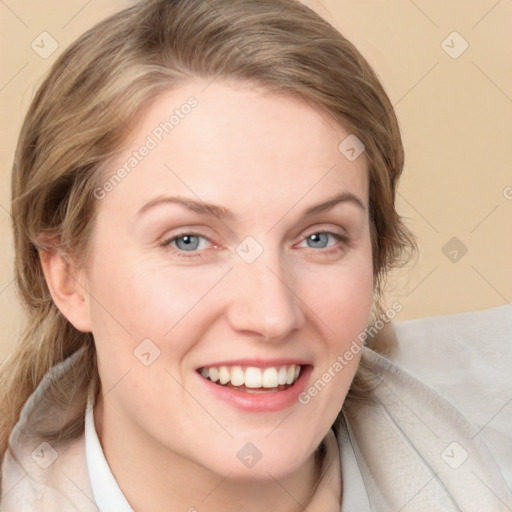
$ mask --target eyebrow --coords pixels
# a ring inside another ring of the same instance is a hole
[[[164,204],[178,204],[196,213],[203,215],[213,215],[222,220],[226,219],[231,220],[235,219],[235,214],[230,210],[224,207],[202,201],[179,196],[161,196],[153,199],[143,206],[137,213],[137,217],[157,206]],[[330,209],[341,203],[351,203],[355,205],[364,212],[368,210],[362,200],[351,192],[343,192],[328,200],[305,210],[302,216],[312,216]]]

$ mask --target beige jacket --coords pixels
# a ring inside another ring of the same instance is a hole
[[[333,427],[340,453],[343,479],[342,512],[511,512],[512,505],[512,309],[507,306],[485,311],[397,323],[399,346],[392,362],[365,347],[362,359],[380,383],[374,393],[375,402],[341,414]],[[59,425],[64,413],[44,399],[48,384],[71,365],[68,359],[53,369],[26,403],[18,424],[11,436],[9,450],[2,463],[2,493],[1,510],[6,512],[59,511],[97,512],[86,465],[83,434],[70,441],[55,442],[51,445],[37,434],[42,423]],[[78,404],[76,412],[71,414],[82,414],[86,404]]]

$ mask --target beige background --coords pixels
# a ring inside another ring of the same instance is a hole
[[[399,300],[404,306],[398,320],[473,310],[512,303],[512,278],[510,268],[512,256],[512,69],[510,63],[512,4],[511,0],[437,0],[314,0],[305,2],[330,21],[361,50],[376,70],[395,105],[402,129],[407,157],[404,175],[399,191],[398,208],[418,237],[420,254],[414,267],[395,273],[390,283],[388,303]],[[6,351],[21,329],[22,317],[12,280],[12,246],[10,234],[9,193],[10,169],[17,137],[24,114],[41,78],[60,52],[81,33],[97,21],[131,3],[114,0],[27,1],[1,0],[0,5],[0,38],[3,49],[0,76],[1,131],[0,230],[2,248],[0,255],[0,357]],[[30,47],[45,30],[58,42],[59,48],[45,60]],[[466,41],[468,47],[458,58],[451,58],[463,49]],[[445,246],[455,236],[457,245]],[[462,243],[468,250],[461,258]]]

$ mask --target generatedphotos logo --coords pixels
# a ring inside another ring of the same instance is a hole
[[[189,97],[187,102],[176,108],[171,116],[157,125],[146,138],[144,142],[138,149],[133,151],[130,156],[123,165],[118,168],[104,183],[101,187],[95,188],[93,194],[96,199],[101,200],[105,198],[106,194],[115,189],[121,182],[127,176],[131,173],[146,156],[162,142],[166,135],[170,133],[198,106],[199,102],[195,97]]]
[[[306,405],[326,387],[328,383],[332,381],[361,351],[363,345],[368,337],[373,337],[403,309],[403,305],[399,302],[395,302],[385,313],[379,315],[379,319],[374,322],[374,324],[368,327],[363,331],[353,340],[350,346],[344,353],[337,356],[336,360],[308,389],[300,394],[298,400],[301,404]]]

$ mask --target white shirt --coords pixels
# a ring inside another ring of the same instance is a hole
[[[496,382],[510,382],[511,324],[512,318],[506,306],[485,311],[437,318],[403,322],[396,325],[399,336],[403,340],[401,349],[395,357],[420,378],[428,382],[445,382],[445,386],[439,386],[445,394],[467,414],[485,435],[485,441],[491,448],[503,475],[510,485],[512,478],[510,455],[512,446],[509,433],[511,410],[500,410],[500,401],[506,402],[511,399],[491,387]],[[95,431],[92,401],[88,401],[85,420],[85,436],[87,467],[96,503],[102,512],[133,512],[112,474]],[[341,512],[371,512],[371,508],[360,465],[353,446],[353,435],[344,421],[340,426],[338,438],[343,489],[343,498]],[[433,340],[444,339],[441,352],[432,350]],[[453,360],[468,358],[458,368],[453,366]],[[423,364],[428,353],[429,359],[435,359],[435,364]],[[481,391],[487,387],[492,391],[490,396]],[[404,397],[406,390],[402,388],[400,395]],[[468,324],[467,331],[463,333],[463,326]],[[472,379],[463,373],[470,372]],[[483,374],[483,381],[476,379]],[[448,357],[452,353],[457,357]],[[500,412],[496,417],[494,411]]]
[[[483,311],[408,321],[397,324],[399,347],[392,361],[366,349],[361,354],[366,368],[381,383],[372,391],[372,403],[347,408],[325,439],[328,453],[334,454],[329,468],[342,468],[343,490],[342,512],[450,511],[512,511],[512,400],[512,382],[509,375],[512,364],[512,310],[509,305]],[[2,460],[1,507],[3,512],[99,512],[132,512],[109,467],[95,431],[92,404],[87,401],[87,392],[58,382],[68,383],[82,357],[84,348],[51,369],[24,405],[18,424],[11,433],[9,447]],[[59,430],[65,422],[79,421],[85,407],[87,413],[85,419],[85,432],[78,436],[54,439],[50,434]],[[55,384],[70,395],[56,401],[54,395]],[[336,509],[331,506],[314,509],[322,511]],[[329,450],[337,442],[340,450]],[[342,480],[330,475],[333,483]]]
[[[95,500],[98,507],[102,512],[134,512],[128,503],[111,471],[103,451],[95,428],[94,419],[93,404],[90,398],[87,404],[85,419],[85,441],[86,459],[88,471]]]
[[[93,401],[90,396],[87,404],[84,427],[86,459],[87,467],[93,493],[98,508],[103,512],[133,512],[110,469],[95,429]],[[371,512],[369,501],[365,491],[363,479],[358,467],[347,429],[343,427],[339,444],[341,448],[341,462],[337,442],[333,431],[331,429],[325,439],[328,455],[323,464],[327,464],[331,461],[338,466],[332,470],[328,476],[324,475],[325,480],[340,479],[341,473],[345,486],[343,493],[343,511]],[[340,492],[339,486],[331,481],[325,481],[323,489],[327,487],[334,492]],[[325,495],[319,496],[320,487],[318,487],[314,500],[323,499]],[[316,502],[312,501],[308,508],[314,507]]]

